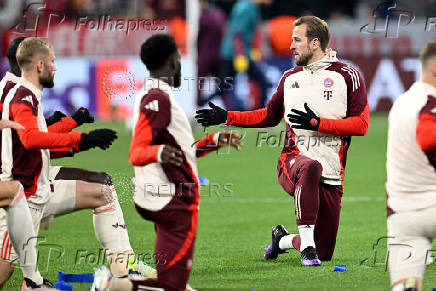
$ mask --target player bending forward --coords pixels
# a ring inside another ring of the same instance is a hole
[[[436,42],[430,42],[420,53],[422,72],[421,80],[417,81],[403,94],[396,100],[389,114],[389,121],[387,155],[387,204],[388,216],[387,220],[389,257],[388,262],[392,290],[421,290],[423,277],[426,265],[431,260],[432,241],[436,236],[436,92]]]
[[[195,143],[190,124],[183,110],[174,100],[173,89],[181,86],[181,73],[180,54],[173,38],[168,35],[158,34],[149,38],[141,47],[141,59],[150,72],[151,77],[137,95],[134,112],[134,132],[129,155],[129,161],[135,168],[135,193],[134,198],[136,209],[144,219],[153,221],[157,232],[155,252],[161,259],[157,266],[158,280],[147,280],[143,281],[112,279],[104,268],[96,272],[96,280],[97,290],[184,290],[189,278],[192,264],[197,225],[199,200],[200,196],[196,158],[217,149],[223,145],[230,145],[238,149],[242,145],[239,135],[226,131],[219,134],[212,133]]]
[[[97,146],[103,149],[108,148],[116,137],[115,132],[105,129],[95,130],[88,133],[70,132],[72,128],[84,122],[89,122],[89,116],[85,109],[71,118],[63,118],[58,122],[47,127],[40,101],[43,87],[53,87],[54,72],[56,68],[54,64],[54,54],[51,45],[38,38],[27,38],[20,41],[17,52],[18,72],[13,61],[10,70],[22,75],[22,79],[17,78],[12,72],[6,75],[2,95],[2,117],[16,121],[26,126],[24,130],[5,130],[2,134],[2,181],[13,179],[20,181],[24,188],[33,220],[35,232],[38,233],[41,222],[48,221],[54,217],[82,209],[94,209],[93,215],[94,227],[98,239],[107,253],[115,276],[127,276],[127,253],[132,253],[121,210],[115,190],[107,174],[88,172],[88,180],[78,180],[81,173],[68,168],[50,167],[50,158],[62,156],[59,150],[70,148],[80,151],[88,150]],[[8,278],[13,270],[13,263],[16,258],[13,248],[8,244],[3,244],[0,271]],[[0,220],[0,230],[2,239],[7,242],[6,222],[4,216]],[[114,260],[121,256],[125,256],[125,260]],[[57,151],[51,153],[48,149]]]
[[[235,126],[260,128],[276,126],[286,116],[286,136],[284,148],[278,162],[277,170],[278,180],[283,189],[294,198],[297,223],[299,234],[289,234],[281,224],[272,228],[272,241],[265,251],[265,259],[275,259],[287,249],[295,248],[301,252],[301,262],[303,266],[320,266],[322,261],[330,261],[333,255],[338,228],[343,190],[342,186],[347,152],[352,135],[365,135],[369,122],[369,112],[364,81],[356,69],[337,60],[335,52],[327,48],[330,36],[328,25],[325,21],[313,16],[304,16],[294,21],[293,41],[291,47],[295,57],[297,66],[283,74],[276,91],[266,108],[247,112],[227,111],[210,103],[211,108],[198,111],[197,121],[205,126],[224,123]]]

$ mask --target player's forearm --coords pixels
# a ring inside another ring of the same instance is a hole
[[[76,121],[71,117],[64,117],[58,122],[57,122],[50,126],[48,126],[48,131],[51,132],[63,133],[67,133],[73,130],[77,125]]]
[[[147,146],[142,147],[140,146],[132,147],[129,152],[129,161],[131,165],[136,166],[144,166],[150,163],[159,162],[160,162],[160,154],[162,150],[164,145],[149,145]]]
[[[421,114],[419,117],[416,132],[416,137],[418,146],[424,151],[428,151],[436,149],[436,116],[429,114]]]
[[[279,115],[273,112],[267,108],[257,110],[249,111],[240,112],[242,111],[228,111],[227,119],[226,124],[240,127],[253,128],[258,128],[271,127],[275,126],[280,123],[283,116],[283,114]]]
[[[365,135],[368,129],[369,125],[369,108],[370,107],[366,106],[363,112],[358,116],[347,117],[347,118],[338,120],[334,119],[320,118],[320,123],[318,131],[326,134],[330,134],[340,136],[361,136]]]
[[[42,132],[34,128],[22,130],[18,131],[19,138],[23,145],[27,149],[49,149],[61,147],[78,146],[80,142],[81,138],[81,132],[61,133]]]
[[[218,146],[218,142],[219,134],[215,133],[212,133],[195,142],[196,148],[196,155],[197,157],[201,157],[206,155],[213,151],[217,150],[219,148]]]
[[[70,147],[65,147],[67,148],[63,148],[52,150],[50,150],[50,159],[56,159],[68,157],[73,157],[75,153],[75,151]]]
[[[362,136],[366,134],[369,124],[366,120],[362,119],[359,115],[355,117],[351,117],[344,119],[339,120],[322,118],[320,119],[320,123],[318,131],[327,134],[335,135],[340,136]]]

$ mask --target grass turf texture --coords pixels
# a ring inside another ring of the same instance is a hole
[[[386,240],[382,238],[374,248],[379,238],[386,236],[385,192],[384,188],[387,122],[386,116],[372,115],[369,133],[364,137],[353,137],[348,156],[344,187],[344,195],[340,226],[336,248],[333,260],[318,268],[300,267],[300,255],[295,251],[282,255],[275,261],[263,260],[264,249],[271,238],[271,227],[283,223],[291,233],[296,231],[293,201],[280,187],[276,178],[276,163],[282,148],[270,138],[268,146],[264,141],[260,147],[256,147],[256,141],[259,136],[256,129],[238,130],[246,133],[244,140],[246,146],[239,153],[232,149],[228,155],[223,150],[218,154],[213,153],[198,160],[199,172],[216,186],[203,186],[194,265],[190,280],[190,285],[198,289],[277,290],[385,290],[389,288],[388,276],[383,263],[386,255]],[[129,230],[131,243],[136,252],[142,255],[146,262],[152,263],[155,233],[152,223],[142,220],[133,207],[130,178],[134,173],[127,160],[130,136],[121,124],[96,124],[95,127],[109,127],[117,130],[119,138],[108,151],[94,150],[77,155],[73,158],[52,161],[54,165],[72,166],[108,172],[113,176]],[[40,266],[43,276],[57,282],[57,271],[72,273],[93,272],[93,268],[101,264],[96,262],[100,246],[94,235],[91,210],[85,210],[54,219],[49,231],[40,232],[48,244],[60,244],[66,253],[56,260],[57,254],[54,250],[48,265],[48,246],[40,246]],[[3,290],[19,290],[22,280],[21,270],[17,270]],[[436,286],[435,265],[426,271],[424,291]],[[347,272],[332,272],[336,264],[347,264]],[[91,284],[74,284],[74,290],[89,290]],[[268,131],[267,135],[276,135],[285,127],[281,126]],[[202,130],[197,129],[196,138],[205,134]],[[91,129],[83,125],[82,130]],[[87,261],[83,259],[89,253]]]

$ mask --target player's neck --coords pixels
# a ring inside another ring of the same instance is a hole
[[[153,71],[155,72],[150,72],[151,77],[154,78],[158,79],[163,81],[172,87],[174,87],[174,77],[169,75],[167,72],[163,71]]]
[[[37,88],[42,91],[43,90],[43,86],[40,84],[38,76],[35,74],[30,73],[25,71],[22,72],[22,77],[27,81],[34,85]]]
[[[432,86],[436,88],[436,76],[432,76],[432,74],[428,73],[423,73],[420,81],[427,84]]]
[[[326,53],[322,51],[318,51],[314,52],[314,53],[312,57],[310,61],[309,59],[308,65],[309,65],[320,60],[321,59],[326,55]]]

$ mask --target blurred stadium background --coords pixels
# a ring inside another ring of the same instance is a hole
[[[344,191],[344,202],[337,248],[333,261],[318,269],[301,270],[296,253],[281,257],[276,262],[264,262],[263,250],[270,238],[270,227],[282,223],[292,231],[294,223],[292,202],[277,184],[275,173],[276,161],[281,150],[281,143],[258,144],[259,130],[244,130],[246,147],[239,153],[211,155],[199,161],[200,173],[217,185],[231,184],[230,191],[204,186],[194,267],[189,284],[198,289],[277,290],[333,290],[386,290],[389,285],[384,263],[386,257],[385,194],[386,113],[395,99],[420,77],[419,51],[428,41],[436,39],[436,0],[401,1],[351,0],[322,1],[310,0],[257,0],[260,17],[252,47],[258,64],[271,84],[267,96],[271,96],[282,73],[294,64],[289,48],[291,40],[293,20],[302,15],[315,15],[327,20],[332,34],[330,47],[337,51],[340,59],[355,66],[365,78],[372,116],[368,136],[354,138],[349,154]],[[110,150],[87,152],[70,159],[57,160],[53,163],[109,172],[113,175],[125,214],[133,247],[139,253],[152,255],[154,236],[152,225],[141,220],[133,208],[131,178],[134,173],[127,160],[130,137],[129,124],[135,93],[144,83],[148,73],[138,57],[139,47],[147,37],[158,32],[169,33],[174,36],[182,54],[182,88],[175,93],[176,99],[191,119],[200,100],[213,91],[213,85],[201,91],[196,89],[198,56],[205,52],[197,49],[198,31],[220,28],[223,35],[234,0],[209,1],[187,0],[0,0],[0,31],[2,38],[1,77],[8,68],[4,54],[10,40],[21,35],[45,37],[55,46],[57,70],[54,89],[44,89],[43,104],[46,116],[58,109],[69,115],[81,106],[88,107],[100,122],[82,129],[105,126],[118,130],[119,138]],[[90,272],[103,261],[78,261],[77,250],[85,250],[90,254],[98,254],[99,246],[93,234],[91,213],[84,211],[55,220],[49,232],[40,232],[47,244],[40,244],[42,274],[55,282],[57,272]],[[234,88],[225,98],[237,98],[246,110],[259,108],[260,86],[243,72],[235,77]],[[203,8],[211,4],[221,17],[221,22],[205,21],[200,25]],[[432,265],[426,274],[424,289],[436,288],[436,276]],[[21,285],[21,273],[17,271],[4,290],[18,290]],[[64,251],[58,258],[53,254],[49,259],[48,243],[60,244]],[[334,264],[346,264],[348,269],[344,274],[332,272]],[[129,19],[133,22],[143,20],[144,26],[127,29]],[[282,124],[266,134],[277,137],[283,129]],[[77,284],[73,290],[88,290],[91,285]],[[204,129],[194,126],[196,136],[204,135]],[[220,47],[218,38],[211,46]]]

